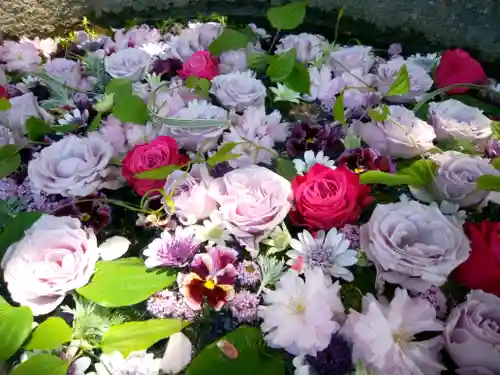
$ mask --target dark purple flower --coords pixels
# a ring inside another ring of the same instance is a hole
[[[51,54],[51,59],[58,58],[64,58],[72,60],[79,61],[79,57],[85,57],[86,51],[81,48],[76,44],[72,42],[68,42],[64,44],[59,43],[55,52]]]
[[[324,151],[325,155],[331,158],[340,153],[345,149],[341,140],[344,132],[341,126],[322,123],[307,123],[303,122],[295,125],[292,129],[291,134],[286,143],[287,150],[290,156],[295,157],[301,157],[305,151],[311,150],[315,152]]]
[[[23,95],[23,93],[16,85],[12,84],[5,85],[7,93],[10,99],[11,98],[17,97]]]
[[[350,371],[352,366],[351,351],[350,345],[339,334],[335,334],[332,338],[328,347],[316,355],[316,357],[306,356],[306,360],[313,369],[317,375],[345,375]]]
[[[491,139],[490,141],[489,139],[486,149],[486,155],[491,158],[495,158],[500,156],[500,141],[499,141],[495,139]]]
[[[377,170],[394,173],[396,170],[395,165],[389,157],[381,155],[371,148],[356,148],[358,149],[347,150],[342,153],[335,163],[338,165],[344,165],[356,173],[372,170]]]
[[[223,163],[218,163],[215,167],[214,166],[210,172],[211,177],[216,178],[224,176],[224,175],[234,169],[226,162],[221,162]]]
[[[99,232],[110,222],[111,214],[109,205],[105,204],[103,201],[105,195],[101,193],[97,193],[65,205],[59,208],[52,213],[56,216],[69,216],[77,218],[86,226],[93,228],[95,233]]]
[[[48,100],[51,96],[50,90],[45,86],[37,82],[35,86],[34,86],[29,89],[36,97],[38,101]]]
[[[182,61],[178,59],[172,58],[162,60],[156,60],[153,65],[152,72],[160,76],[164,80],[169,80],[177,75],[177,71],[182,69],[183,65]]]
[[[82,112],[86,110],[89,111],[92,109],[92,103],[87,94],[80,92],[78,92],[73,95],[73,101],[78,109]]]

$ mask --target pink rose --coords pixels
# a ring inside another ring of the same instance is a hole
[[[185,62],[182,69],[178,71],[179,76],[181,76],[184,80],[190,76],[195,76],[199,78],[204,78],[210,80],[219,74],[218,58],[212,56],[210,52],[206,51],[197,51]]]
[[[49,215],[44,215],[26,232],[22,240],[11,245],[2,259],[1,266],[4,271],[4,279],[13,300],[24,306],[30,307],[34,315],[44,315],[54,310],[63,300],[68,292],[86,285],[94,272],[95,264],[99,257],[99,251],[96,238],[93,232],[81,228],[81,224],[78,219],[69,217],[57,217]]]
[[[237,169],[227,173],[222,177],[214,180],[211,187],[211,194],[218,203],[223,222],[229,231],[251,250],[255,249],[256,244],[266,237],[272,230],[284,220],[291,208],[292,191],[290,182],[272,171],[260,166],[251,166],[245,168]]]

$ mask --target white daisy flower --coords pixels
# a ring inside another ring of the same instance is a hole
[[[321,151],[316,154],[311,150],[309,150],[304,153],[304,160],[300,159],[294,159],[293,163],[297,172],[297,174],[302,175],[307,172],[316,164],[321,164],[335,170],[335,161],[331,160],[326,156],[325,156],[323,151]]]
[[[301,94],[280,83],[277,83],[277,87],[271,87],[270,90],[272,91],[275,96],[274,100],[275,102],[280,101],[286,101],[295,103],[299,103],[300,102]]]
[[[226,246],[226,242],[231,240],[231,235],[222,222],[222,216],[217,212],[210,214],[210,219],[203,221],[202,225],[195,225],[194,227],[196,234],[196,236],[200,242],[208,242],[208,246],[213,246],[217,245],[222,246]]]

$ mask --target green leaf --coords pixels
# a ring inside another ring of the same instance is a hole
[[[253,328],[246,326],[242,326],[234,331],[226,335],[223,339],[235,347],[238,353],[237,358],[233,359],[228,358],[220,349],[215,342],[205,347],[193,360],[187,368],[185,372],[186,375],[253,375],[257,374],[274,375],[284,375],[285,371],[285,364],[279,351],[271,351],[263,342],[261,330],[258,328]]]
[[[401,66],[401,68],[397,75],[396,79],[395,79],[386,95],[387,96],[394,96],[403,95],[410,92],[410,83],[409,76],[406,64]]]
[[[1,295],[0,297],[0,316],[5,312],[12,308],[12,307]]]
[[[198,77],[192,75],[188,77],[185,82],[185,85],[187,88],[196,89],[198,84]]]
[[[334,119],[343,125],[347,124],[346,123],[345,117],[344,96],[344,91],[342,91],[337,97],[335,101],[333,109]]]
[[[305,65],[297,61],[296,60],[293,70],[285,80],[285,84],[290,88],[295,91],[299,93],[303,93],[308,94],[310,93],[310,77],[309,72]]]
[[[498,170],[500,170],[500,159],[499,157],[495,157],[497,158],[492,159],[491,163],[494,168]]]
[[[351,134],[349,134],[345,136],[342,142],[343,142],[345,148],[349,150],[355,149],[361,147],[361,140],[359,136]]]
[[[90,132],[99,130],[101,123],[102,117],[102,113],[100,112],[98,112],[89,126],[88,125],[87,132]]]
[[[19,154],[19,147],[15,145],[9,145],[11,144],[0,147],[0,179],[7,177],[11,174],[17,171],[17,170],[21,164],[21,158]]]
[[[283,81],[291,74],[294,69],[296,61],[296,50],[297,49],[293,48],[283,53],[273,56],[269,65],[266,71],[267,77],[268,75],[272,82]]]
[[[293,163],[290,159],[280,157],[276,159],[277,166],[276,171],[279,175],[283,177],[289,181],[293,181],[297,174],[297,172]]]
[[[137,174],[134,176],[140,179],[161,180],[165,180],[170,174],[176,170],[178,170],[182,167],[178,165],[166,165],[168,166],[163,166],[158,168],[143,172]]]
[[[133,88],[132,83],[130,80],[124,79],[112,79],[107,85],[105,89],[105,93],[108,94],[114,94],[118,97],[123,96],[131,96],[133,93]]]
[[[379,107],[368,110],[368,114],[371,119],[376,122],[381,122],[385,121],[390,114],[390,112],[389,107],[385,104],[383,104],[379,106]]]
[[[38,326],[36,328],[32,335],[30,340],[25,347],[26,350],[53,350],[58,348],[65,343],[71,341],[72,335],[72,329],[61,317],[50,317]]]
[[[24,232],[30,228],[43,214],[42,212],[20,212],[4,229],[0,234],[0,258],[1,258],[9,246],[15,242],[19,241],[24,235]]]
[[[6,111],[10,109],[11,108],[11,104],[9,99],[5,98],[0,98],[0,111]]]
[[[476,181],[476,183],[477,189],[491,191],[500,192],[500,176],[494,175],[481,175]]]
[[[90,283],[83,287],[77,290],[78,293],[88,299],[106,307],[120,307],[133,305],[143,301],[155,293],[169,286],[175,281],[176,275],[172,272],[148,271],[141,259],[137,258],[122,258],[122,259],[111,261],[102,261],[97,263],[96,270]]]
[[[198,80],[198,89],[206,96],[208,96],[208,94],[211,84],[209,80],[205,78],[202,78]]]
[[[0,360],[7,360],[19,350],[21,346],[30,334],[33,322],[33,315],[31,311],[28,307],[22,307],[16,308],[12,307],[4,310],[0,317]]]
[[[420,183],[420,179],[416,175],[390,173],[378,171],[368,171],[360,174],[360,184],[381,184],[389,186],[408,185],[416,186]]]
[[[37,141],[42,140],[45,135],[49,134],[54,133],[54,129],[44,121],[42,119],[32,116],[26,120],[26,125],[27,132],[29,140]]]
[[[168,337],[173,334],[181,331],[188,323],[181,320],[173,319],[153,319],[139,322],[129,322],[113,326],[108,329],[104,335],[102,341],[102,349],[105,354],[110,353],[114,351],[118,351],[122,353],[124,357],[128,356],[133,351],[145,350],[149,348],[159,341]]]
[[[450,139],[438,142],[438,147],[444,151],[458,151],[467,154],[474,155],[478,155],[483,154],[484,151],[480,149],[477,145],[472,142],[468,140],[452,138]]]
[[[137,124],[146,124],[149,119],[149,114],[147,106],[145,102],[140,97],[133,95],[124,95],[120,96],[115,96],[116,102],[112,110],[112,114],[119,120],[123,122],[127,122]]]
[[[248,68],[258,71],[263,71],[267,68],[270,57],[270,56],[263,52],[250,52],[246,54],[246,60]]]
[[[66,375],[68,371],[69,363],[53,355],[45,354],[38,354],[29,358],[27,361],[23,362],[14,368],[10,374],[11,375]]]
[[[415,113],[416,116],[420,119],[424,121],[428,121],[429,103],[426,103],[420,107]]]
[[[208,49],[212,55],[217,56],[226,51],[237,49],[246,48],[249,42],[249,38],[244,34],[236,30],[232,29],[226,27],[219,37],[214,40],[209,46]]]
[[[492,138],[496,140],[500,140],[500,122],[498,121],[493,121],[491,122]]]
[[[245,26],[245,27],[239,30],[242,33],[248,38],[249,42],[255,42],[259,40],[260,39],[258,34],[248,25]]]
[[[67,124],[65,125],[58,125],[54,128],[51,128],[55,131],[53,132],[62,133],[68,133],[76,130],[81,126],[77,124]]]
[[[398,172],[399,173],[411,175],[418,177],[419,181],[418,186],[428,186],[434,179],[435,173],[439,167],[438,164],[431,160],[427,159],[419,159],[411,164],[411,167],[405,168]]]
[[[236,142],[228,142],[223,144],[217,152],[205,161],[208,165],[213,167],[222,162],[236,159],[240,157],[240,154],[232,154],[231,151],[240,143]]]
[[[299,26],[299,25],[303,23],[306,13],[307,3],[305,0],[300,2],[294,2],[287,4],[283,6],[275,7],[270,8],[267,12],[267,18],[273,27],[278,30],[292,30]]]

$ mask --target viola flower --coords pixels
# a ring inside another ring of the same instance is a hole
[[[383,172],[388,172],[393,173],[397,170],[395,164],[389,156],[384,156],[380,154],[373,148],[355,148],[357,149],[345,150],[337,160],[337,165],[346,165],[351,170],[356,173],[361,173],[365,171],[375,170],[379,170]]]
[[[194,310],[200,310],[204,302],[208,303],[214,310],[219,310],[229,301],[234,297],[234,290],[233,285],[235,284],[237,275],[236,266],[237,257],[238,253],[233,249],[222,247],[208,248],[208,253],[197,254],[192,261],[189,274],[178,273],[177,281],[180,292],[186,299],[186,303]]]
[[[160,237],[152,241],[144,251],[143,255],[147,257],[145,264],[147,268],[162,267],[184,267],[190,259],[194,256],[199,247],[199,243],[197,239],[193,228],[185,228],[178,226],[175,230],[175,234],[170,233],[168,230],[164,230]]]
[[[316,233],[314,237],[307,231],[298,234],[298,239],[292,239],[291,244],[293,250],[287,251],[287,256],[291,258],[287,263],[294,269],[302,273],[305,269],[319,267],[334,277],[339,277],[349,281],[355,280],[353,274],[346,267],[357,264],[357,252],[349,248],[350,245],[343,233],[338,232],[336,228],[331,228],[325,236],[325,231],[320,231]]]
[[[307,123],[304,122],[297,124],[292,128],[290,137],[285,144],[289,155],[294,157],[298,157],[304,154],[305,151],[310,150],[314,151],[316,153],[323,151],[325,155],[331,157],[333,154],[344,151],[344,147],[341,141],[344,132],[343,131],[342,127],[321,123]]]

